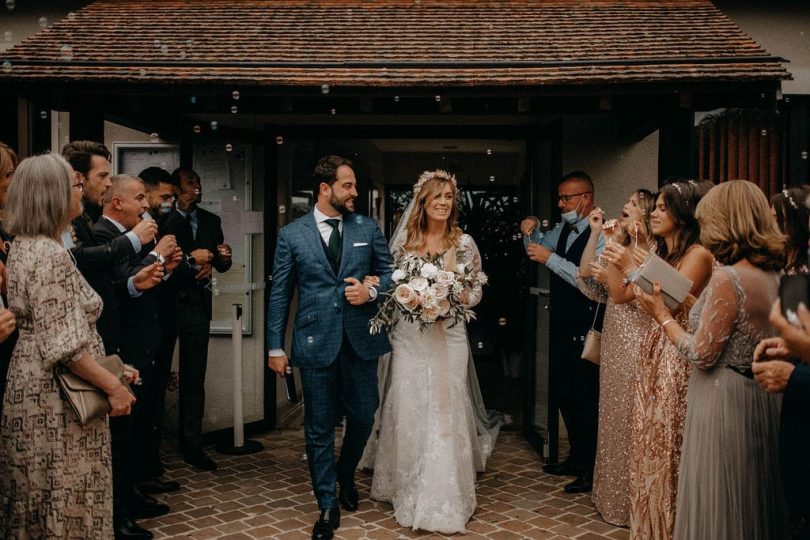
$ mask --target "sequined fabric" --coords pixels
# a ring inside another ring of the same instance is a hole
[[[604,521],[619,526],[628,526],[630,520],[629,477],[631,428],[635,383],[639,362],[639,349],[643,338],[653,323],[652,318],[639,308],[635,302],[617,304],[608,298],[604,288],[592,279],[578,279],[579,288],[588,297],[601,303],[607,300],[601,343],[599,421],[596,463],[593,482],[592,501]]]

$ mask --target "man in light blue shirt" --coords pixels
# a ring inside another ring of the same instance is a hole
[[[563,220],[545,235],[537,231],[539,223],[536,217],[528,217],[521,225],[522,234],[528,235],[527,252],[530,259],[544,265],[550,270],[550,333],[549,395],[552,408],[559,409],[568,430],[570,449],[569,456],[564,462],[546,465],[543,470],[550,474],[577,476],[576,480],[565,486],[565,491],[571,493],[586,492],[591,490],[596,451],[598,420],[599,366],[582,359],[584,339],[595,319],[597,305],[582,294],[575,284],[580,259],[591,233],[587,217],[594,208],[594,187],[590,178],[584,171],[575,171],[563,177],[558,189],[558,206]],[[597,245],[597,254],[604,248],[604,238],[600,232]],[[596,329],[601,331],[601,322],[596,321]]]

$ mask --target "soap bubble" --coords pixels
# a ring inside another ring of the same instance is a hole
[[[284,138],[281,136],[277,136],[275,140],[276,144],[280,145],[284,143]]]
[[[210,123],[210,127],[212,131],[216,131],[218,128],[218,123],[216,120],[212,120]]]
[[[46,28],[48,25],[48,18],[43,16],[38,19],[38,23],[41,29],[42,28]]]
[[[330,112],[331,115],[336,115],[336,109],[334,108],[332,108]]]
[[[328,84],[325,84],[321,85],[321,93],[325,95],[329,94],[330,90],[330,86]]]
[[[7,73],[11,72],[12,67],[12,63],[10,61],[7,60],[3,61],[2,66],[4,72]]]
[[[489,181],[491,182],[495,182],[495,177],[496,176],[492,175],[489,177]]]
[[[801,159],[803,160],[807,160],[808,158],[808,150],[807,152],[806,150],[801,152]]]
[[[194,133],[198,133],[197,134],[201,133],[201,129],[202,130],[200,125],[194,125],[193,128]]]
[[[60,49],[60,56],[62,60],[69,61],[73,60],[73,49],[69,44],[64,44]]]
[[[10,30],[6,30],[4,33],[4,40],[7,42],[9,42],[13,40],[13,34]]]
[[[236,114],[238,111],[238,107],[236,105],[232,105],[234,106],[231,106],[230,111],[231,113]]]
[[[40,118],[44,120],[46,120],[48,117],[48,111],[44,110],[41,110],[40,113]]]
[[[232,152],[233,148],[232,144],[228,143],[225,146],[226,153],[227,152]]]
[[[233,100],[237,100],[237,102],[240,98],[240,93],[238,90],[234,90],[231,95]]]
[[[6,8],[10,11],[15,9],[16,5],[16,4],[15,0],[6,0],[5,3]]]
[[[400,96],[396,95],[398,96],[394,96],[394,101],[398,103],[400,100]]]
[[[150,140],[152,143],[156,143],[160,141],[159,135],[157,132],[153,132],[150,136]]]

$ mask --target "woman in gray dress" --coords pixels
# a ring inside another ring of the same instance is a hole
[[[76,269],[70,254],[59,241],[60,234],[81,211],[80,205],[82,184],[73,180],[71,167],[59,155],[48,154],[25,159],[17,169],[6,200],[4,227],[15,236],[7,267],[9,308],[15,313],[19,330],[19,338],[10,362],[0,434],[0,538],[112,538],[112,492],[109,430],[106,416],[82,426],[59,392],[54,374],[60,369],[68,369],[107,392],[113,415],[128,414],[134,398],[119,380],[96,363],[94,357],[104,354],[102,342],[95,330],[95,323],[102,309],[102,301]]]
[[[652,296],[635,289],[640,303],[659,323],[680,354],[694,366],[688,386],[687,407],[679,474],[674,535],[675,539],[774,539],[786,537],[786,517],[777,458],[780,397],[763,392],[750,376],[754,349],[760,340],[774,334],[767,318],[778,293],[778,273],[785,263],[784,239],[771,216],[767,199],[757,186],[747,181],[729,181],[714,187],[699,203],[696,214],[701,226],[701,242],[723,266],[713,276],[690,313],[688,332],[681,327],[664,305],[657,285]]]

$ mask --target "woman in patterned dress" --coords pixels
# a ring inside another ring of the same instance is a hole
[[[113,415],[128,414],[134,398],[119,380],[95,362],[94,357],[104,354],[102,342],[95,330],[95,323],[102,309],[102,301],[78,272],[69,253],[59,242],[60,234],[81,211],[80,205],[82,184],[73,182],[72,169],[59,155],[47,154],[26,159],[17,168],[6,201],[4,225],[15,237],[7,268],[9,306],[17,318],[19,338],[10,363],[0,434],[0,537],[26,539],[54,538],[79,539],[112,537],[112,491],[109,430],[106,416],[82,426],[59,392],[54,373],[60,369],[68,369],[107,392]]]
[[[701,228],[701,242],[723,266],[716,271],[690,313],[688,331],[674,319],[664,304],[657,286],[653,296],[636,290],[640,305],[661,325],[668,339],[693,367],[688,389],[687,410],[679,475],[674,535],[676,539],[734,539],[766,540],[787,538],[787,512],[782,494],[778,458],[778,438],[781,395],[764,393],[752,378],[751,369],[755,349],[759,341],[775,334],[769,320],[770,308],[778,297],[779,274],[785,263],[785,240],[770,217],[767,200],[759,187],[749,181],[733,180],[714,187],[699,204],[696,212]]]
[[[686,407],[686,393],[691,367],[667,338],[660,326],[654,324],[643,337],[639,359],[639,366],[635,383],[630,453],[630,515],[631,539],[660,540],[672,538],[674,527],[678,471]],[[662,187],[651,217],[652,231],[656,239],[656,253],[692,281],[691,298],[678,312],[674,319],[685,326],[690,305],[707,284],[712,273],[713,256],[698,244],[699,226],[694,213],[700,199],[707,190],[705,184],[694,182],[676,182]],[[605,248],[605,258],[628,276],[635,270],[634,260],[629,251],[615,243]],[[632,287],[623,287],[623,298],[615,298],[616,303],[635,299]]]
[[[614,278],[619,273],[614,265],[607,266],[601,258],[596,260],[596,243],[603,229],[603,216],[600,208],[590,213],[591,235],[582,255],[577,281],[580,291],[591,299],[606,304],[601,344],[598,442],[593,484],[592,501],[603,520],[614,525],[626,527],[629,523],[629,497],[630,429],[632,416],[633,394],[627,390],[633,388],[638,368],[638,351],[642,340],[653,320],[633,302],[615,303],[608,293],[610,286],[621,287],[621,276]],[[654,208],[655,196],[648,190],[640,189],[633,192],[624,206],[616,228],[604,231],[608,242],[615,240],[625,246],[632,246],[648,251],[652,248],[653,237],[650,227],[650,216]],[[608,238],[613,231],[618,238]]]

